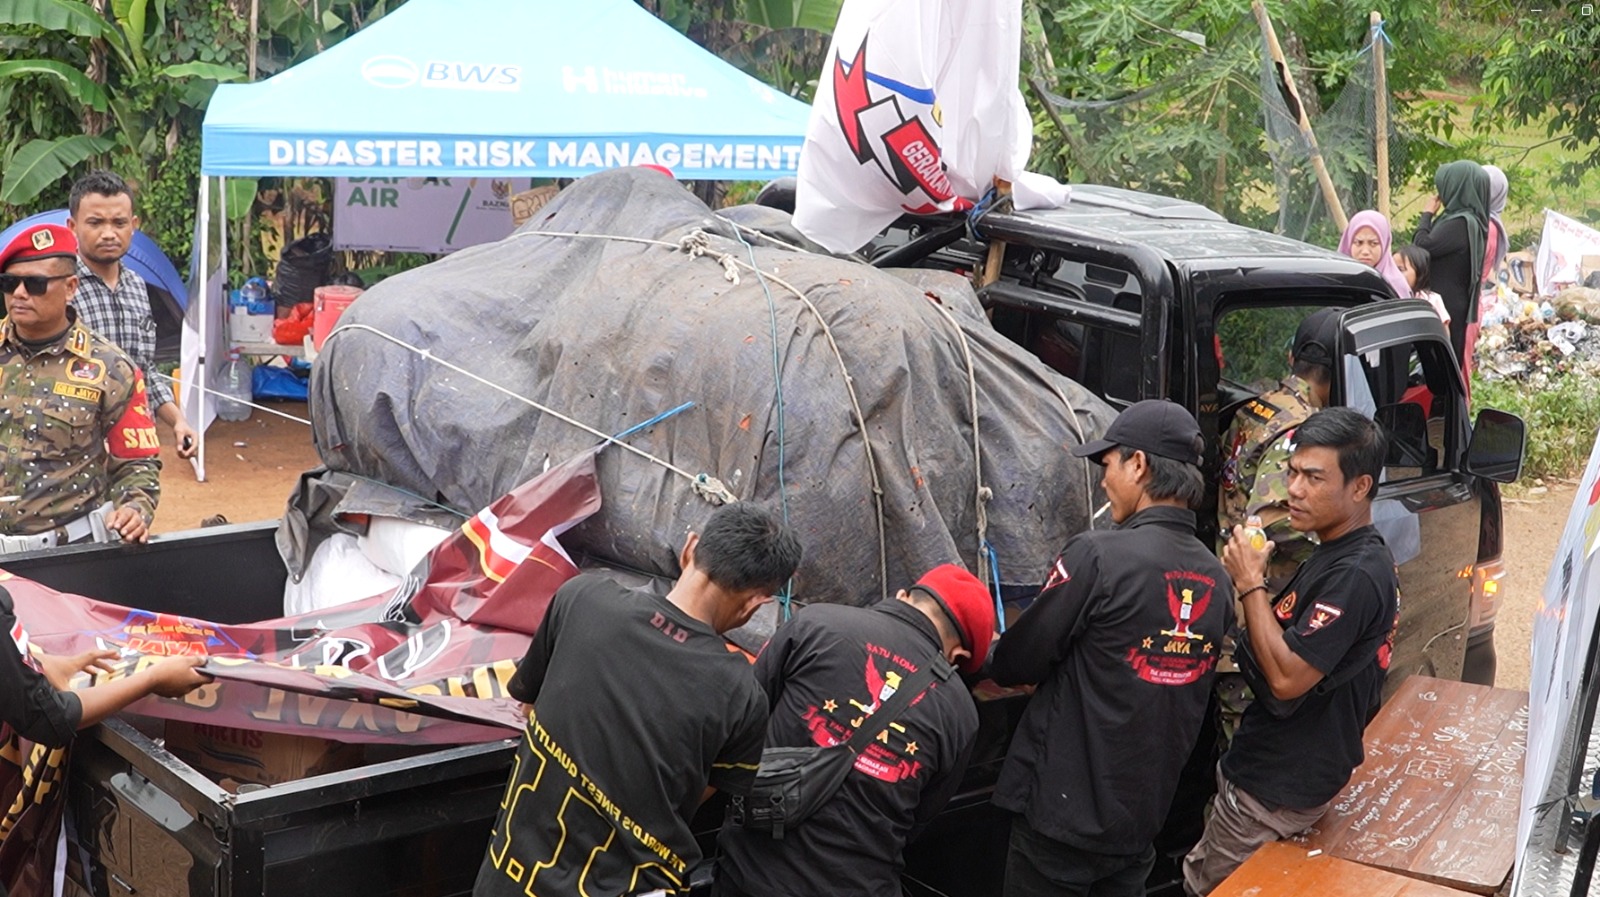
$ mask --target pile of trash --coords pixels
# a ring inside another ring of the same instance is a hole
[[[1474,353],[1476,368],[1485,379],[1516,381],[1538,389],[1547,386],[1552,378],[1575,374],[1600,375],[1600,289],[1576,285],[1543,300],[1502,289],[1486,297],[1480,308],[1481,327]]]

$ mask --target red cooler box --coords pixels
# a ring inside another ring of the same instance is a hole
[[[318,287],[314,291],[314,313],[312,333],[313,348],[320,353],[326,339],[336,327],[339,319],[343,313],[363,292],[361,288],[343,285],[329,285]]]

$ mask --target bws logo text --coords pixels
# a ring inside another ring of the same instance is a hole
[[[363,78],[375,86],[386,88],[402,88],[414,85],[429,88],[500,92],[519,92],[521,87],[521,67],[517,65],[439,60],[428,61],[420,65],[404,57],[389,55],[370,58],[361,67]]]

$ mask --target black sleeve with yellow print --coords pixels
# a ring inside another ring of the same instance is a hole
[[[150,409],[143,374],[124,358],[112,362],[121,376],[110,378],[112,388],[107,389],[100,419],[106,433],[108,489],[107,497],[115,507],[131,506],[137,509],[147,525],[153,518],[160,494],[160,476],[159,442]]]

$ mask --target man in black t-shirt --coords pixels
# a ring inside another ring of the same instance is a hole
[[[836,793],[803,822],[784,831],[782,839],[729,824],[722,829],[715,894],[720,897],[899,897],[903,848],[944,806],[961,782],[979,723],[971,693],[954,677],[948,683],[935,680],[860,754]],[[911,588],[870,608],[813,604],[778,629],[755,663],[756,676],[766,690],[772,713],[766,736],[768,747],[832,746],[843,743],[910,677],[939,654],[966,672],[977,672],[985,659],[994,630],[995,606],[987,589],[967,570],[947,563],[928,572]]]
[[[1203,498],[1202,437],[1194,417],[1176,403],[1149,399],[1123,410],[1102,439],[1072,450],[1104,465],[1103,483],[1118,529],[1086,532],[1073,538],[1054,562],[1041,594],[998,641],[990,671],[999,684],[1040,683],[1016,730],[992,800],[1014,814],[1004,893],[1008,896],[1081,895],[1142,897],[1156,855],[1153,847],[1203,723],[1222,641],[1233,620],[1233,594],[1229,579],[1212,551],[1196,537],[1194,508]]]
[[[1384,438],[1372,420],[1348,408],[1329,408],[1312,415],[1296,431],[1289,466],[1289,520],[1295,529],[1316,534],[1320,543],[1279,594],[1270,596],[1264,579],[1271,547],[1255,550],[1241,531],[1236,531],[1224,549],[1223,561],[1243,601],[1246,630],[1239,635],[1239,664],[1257,698],[1245,712],[1233,742],[1218,766],[1218,793],[1201,840],[1184,861],[1185,890],[1192,895],[1207,895],[1264,843],[1297,834],[1318,820],[1363,759],[1363,730],[1378,709],[1398,621],[1399,591],[1393,557],[1371,522],[1372,499],[1385,453]]]
[[[677,894],[687,892],[688,871],[700,858],[689,820],[712,789],[748,792],[759,762],[767,713],[765,699],[744,657],[732,651],[720,634],[743,624],[793,574],[802,552],[794,533],[776,515],[746,502],[717,509],[701,534],[690,534],[680,555],[682,574],[666,596],[626,589],[598,576],[579,575],[558,590],[507,690],[529,706],[529,720],[473,892],[478,897]]]

